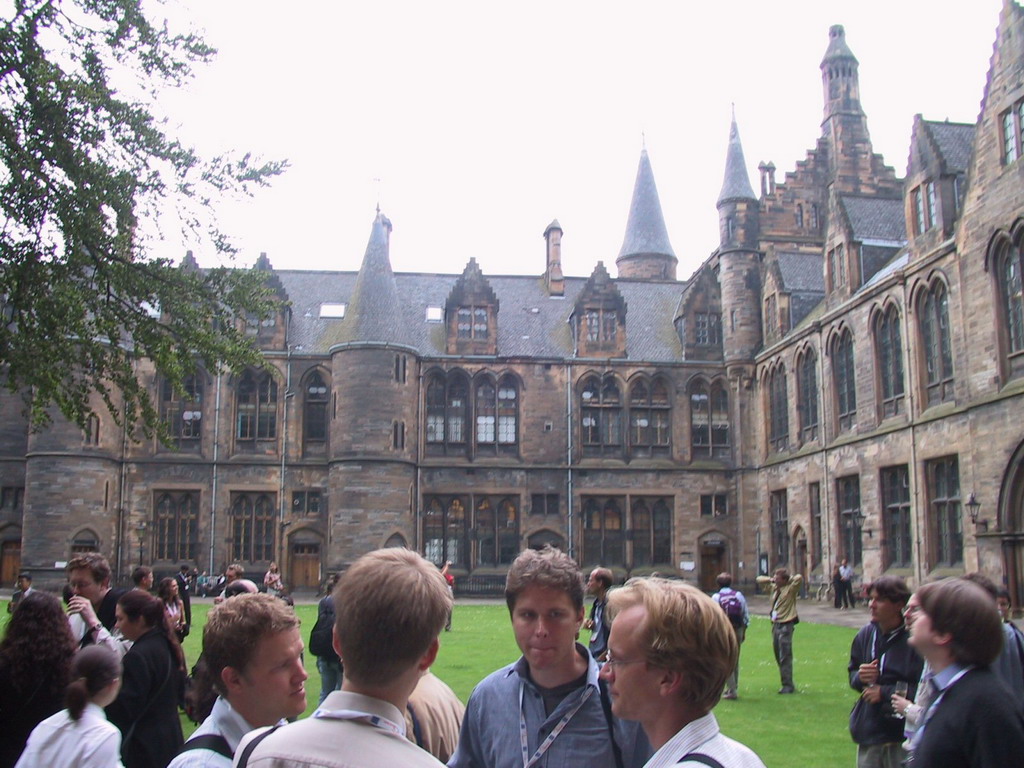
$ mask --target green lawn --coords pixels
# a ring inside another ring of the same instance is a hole
[[[754,617],[742,649],[739,700],[722,702],[714,711],[725,733],[755,749],[768,767],[830,768],[855,765],[855,748],[848,734],[847,718],[855,696],[846,683],[846,666],[854,630],[826,625],[801,623],[795,633],[795,680],[800,693],[792,696],[778,696],[779,677],[772,653],[770,624],[766,619]],[[504,605],[456,605],[452,632],[442,634],[442,646],[434,671],[465,701],[475,684],[489,672],[518,658]],[[201,650],[201,628],[210,604],[198,603],[193,607],[193,632],[185,642],[185,651],[191,667]],[[305,659],[309,674],[307,715],[315,708],[319,691],[319,678],[313,656]],[[306,639],[315,619],[316,605],[298,606],[303,634]],[[0,615],[6,624],[6,608],[0,608]],[[185,719],[187,734],[195,727]]]

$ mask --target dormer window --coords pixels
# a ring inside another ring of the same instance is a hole
[[[604,344],[612,344],[616,341],[617,329],[617,318],[614,310],[606,309],[589,309],[585,312],[586,324],[586,337],[589,342]]]
[[[489,326],[488,309],[484,307],[460,307],[457,312],[457,335],[459,339],[469,339],[484,340],[488,339]]]

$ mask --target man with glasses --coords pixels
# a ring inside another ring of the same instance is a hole
[[[608,658],[600,674],[608,684],[614,716],[639,722],[655,751],[645,768],[664,768],[675,765],[701,765],[734,768],[765,768],[761,760],[749,748],[723,735],[712,712],[738,659],[738,643],[729,619],[716,602],[693,586],[680,581],[653,578],[632,580],[609,596],[609,609],[612,619]]]
[[[902,745],[904,728],[904,721],[892,707],[892,696],[898,691],[897,685],[902,683],[903,695],[913,699],[922,671],[923,661],[908,644],[908,631],[904,624],[903,612],[912,594],[902,578],[884,575],[871,585],[869,591],[871,621],[861,629],[853,640],[848,668],[849,684],[859,695],[850,716],[849,726],[852,738],[858,745],[857,768],[900,768],[906,756]]]
[[[636,723],[623,723],[613,718],[609,699],[599,683],[597,662],[577,639],[584,620],[584,588],[582,574],[576,562],[560,551],[549,547],[542,551],[526,550],[517,557],[508,572],[505,592],[515,638],[523,656],[516,662],[496,671],[479,683],[470,697],[462,724],[458,746],[448,765],[453,768],[527,768],[537,765],[586,765],[590,768],[625,768],[642,766],[651,752]]]

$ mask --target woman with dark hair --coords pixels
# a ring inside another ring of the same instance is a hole
[[[15,768],[120,768],[121,735],[118,729],[107,721],[103,709],[116,699],[121,685],[121,661],[118,654],[103,646],[93,645],[85,648],[76,655],[71,668],[71,681],[66,690],[66,709],[44,720],[32,731],[25,749]]]
[[[67,617],[57,597],[49,593],[35,590],[22,599],[10,618],[4,638],[0,645],[0,768],[10,768],[15,765],[25,746],[29,734],[37,724],[62,708],[75,646]]]
[[[122,687],[117,699],[106,709],[109,720],[120,728],[122,735],[121,753],[126,768],[148,768],[167,765],[184,742],[178,711],[178,703],[185,675],[185,660],[179,644],[167,620],[163,601],[139,590],[133,590],[121,597],[116,606],[116,626],[133,645],[123,659]]]
[[[185,615],[183,602],[180,597],[178,584],[176,579],[172,577],[165,577],[158,584],[158,597],[163,603],[168,620],[180,644],[185,635]]]

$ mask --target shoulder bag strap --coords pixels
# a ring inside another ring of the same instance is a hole
[[[693,752],[682,757],[676,764],[681,764],[687,762],[692,762],[704,765],[710,768],[724,768],[724,766],[717,760],[707,755],[701,753]]]
[[[249,758],[257,746],[267,737],[273,733],[281,726],[278,724],[268,729],[254,738],[249,742],[241,753],[237,757],[233,768],[247,768]]]
[[[621,750],[616,740],[614,730],[613,719],[610,700],[605,681],[599,678],[598,684],[601,702],[607,724],[615,761],[616,768],[624,768]]]
[[[190,750],[210,750],[229,759],[233,757],[233,753],[227,741],[223,736],[216,734],[204,734],[206,735],[195,736],[186,741],[178,753],[179,755]]]

